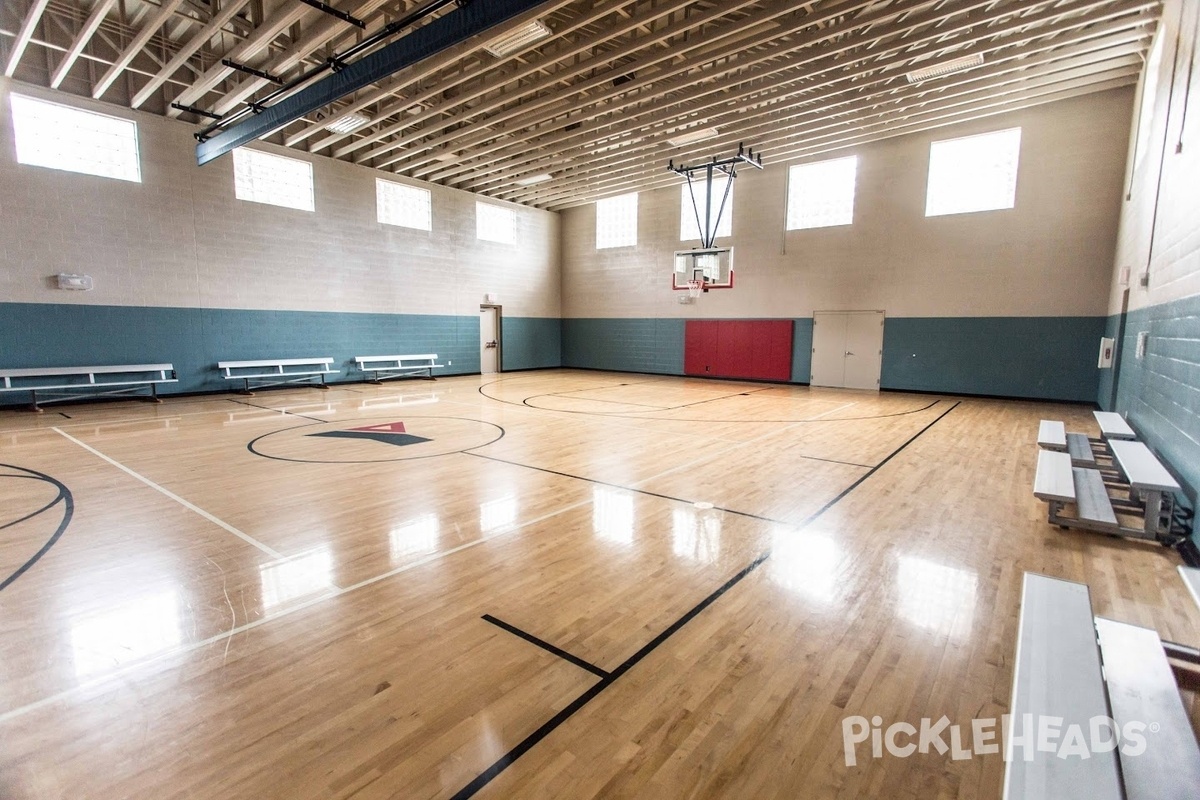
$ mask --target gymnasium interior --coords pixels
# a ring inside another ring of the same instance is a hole
[[[1193,518],[1200,482],[1200,107],[1200,0],[3,0],[0,20],[0,798],[995,798],[1038,800],[1200,798],[1200,551]]]

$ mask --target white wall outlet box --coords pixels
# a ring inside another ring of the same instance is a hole
[[[1098,368],[1112,368],[1113,353],[1115,342],[1113,338],[1102,337],[1101,339]]]
[[[93,281],[91,276],[86,275],[70,274],[62,273],[57,276],[57,288],[65,290],[89,290],[93,289]]]
[[[485,296],[485,302],[489,304],[496,304],[499,303],[498,294],[492,293],[487,293]]]
[[[1137,334],[1136,345],[1136,359],[1143,359],[1146,353],[1148,337],[1148,331],[1142,331]]]

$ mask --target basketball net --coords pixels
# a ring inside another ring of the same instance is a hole
[[[704,280],[687,280],[689,294],[690,298],[694,299],[699,297],[704,287]]]

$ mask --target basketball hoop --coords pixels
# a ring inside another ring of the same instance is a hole
[[[704,281],[702,280],[688,280],[687,283],[689,293],[689,297],[693,299],[698,298],[704,288]]]

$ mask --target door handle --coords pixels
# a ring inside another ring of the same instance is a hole
[[[854,355],[854,353],[850,351],[846,351],[845,354],[846,356],[850,356]]]
[[[486,349],[487,348],[495,348],[499,345],[497,341],[490,341],[485,344]]]

